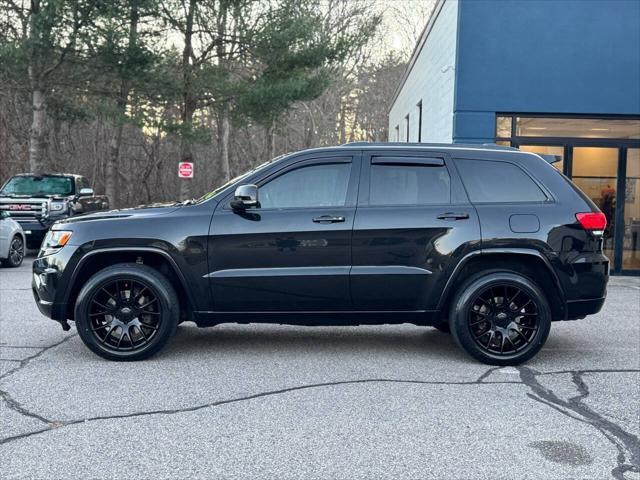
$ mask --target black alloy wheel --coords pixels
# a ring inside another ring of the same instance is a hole
[[[543,291],[529,278],[515,272],[507,271],[490,271],[477,274],[465,282],[457,292],[451,305],[449,325],[455,340],[466,352],[482,362],[493,365],[517,365],[531,358],[540,351],[548,336],[551,324],[551,311]]]
[[[538,320],[538,308],[535,299],[518,287],[505,283],[492,285],[476,296],[468,315],[468,324],[475,341],[481,348],[495,355],[510,355],[523,349],[532,342],[539,327]]]
[[[159,323],[162,315],[160,302],[150,286],[142,282],[131,279],[120,280],[116,279],[104,285],[92,295],[89,315],[92,333],[105,348],[119,351],[140,349],[152,341],[159,329]]]
[[[10,244],[9,249],[8,256],[4,263],[7,267],[17,267],[21,265],[23,261],[25,254],[25,245],[23,240],[20,235],[15,235],[12,240]]]
[[[138,360],[150,357],[163,347],[176,330],[179,317],[179,301],[172,285],[160,272],[146,265],[126,263],[108,267],[94,274],[86,283],[80,292],[76,301],[75,314],[76,327],[81,338],[87,347],[102,357],[112,360]]]

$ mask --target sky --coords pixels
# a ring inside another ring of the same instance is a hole
[[[428,20],[436,0],[375,0],[375,5],[383,17],[381,28],[383,48],[388,52],[394,52],[403,58],[408,59],[413,51],[418,39]]]

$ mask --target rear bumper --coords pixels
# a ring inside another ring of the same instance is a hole
[[[567,319],[572,320],[584,318],[585,316],[598,313],[603,306],[606,299],[606,296],[594,299],[567,301]]]

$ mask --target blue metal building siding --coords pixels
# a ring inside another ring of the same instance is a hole
[[[567,114],[620,114],[640,115],[640,0],[462,0],[459,7],[458,43],[454,105],[454,142],[490,142],[494,140],[495,112]]]

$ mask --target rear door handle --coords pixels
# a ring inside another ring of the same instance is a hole
[[[438,219],[445,220],[455,220],[468,219],[470,214],[466,213],[462,213],[446,212],[437,216]]]
[[[345,221],[345,217],[341,216],[323,215],[313,219],[313,222],[318,223],[336,223],[343,222]]]

